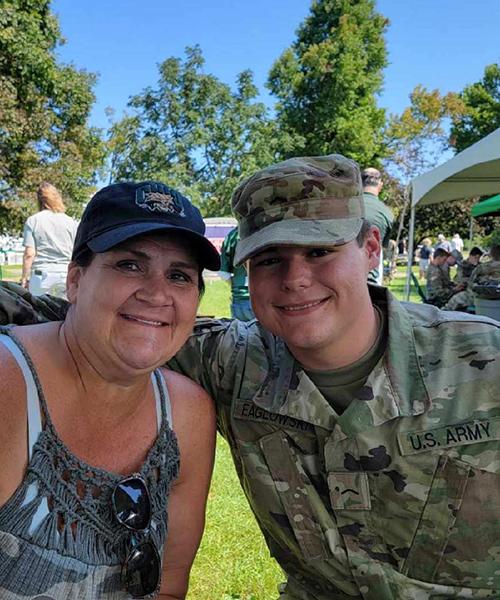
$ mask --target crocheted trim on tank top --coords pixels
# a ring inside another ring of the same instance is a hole
[[[116,522],[113,516],[111,504],[111,495],[116,484],[123,476],[90,465],[76,457],[60,439],[52,423],[39,378],[30,357],[21,343],[9,329],[0,327],[0,332],[9,335],[19,347],[32,371],[44,420],[43,428],[32,450],[32,455],[24,479],[14,494],[0,510],[0,529],[44,548],[52,549],[62,554],[93,565],[112,565],[121,564],[129,549],[130,532]],[[161,396],[161,425],[158,435],[139,472],[145,479],[151,496],[152,514],[150,534],[159,549],[164,545],[168,525],[168,498],[171,485],[179,473],[179,450],[175,434],[169,426],[165,406],[166,399],[160,382],[161,374],[155,370],[155,376]]]

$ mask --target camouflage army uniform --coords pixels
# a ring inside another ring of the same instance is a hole
[[[465,260],[457,264],[457,272],[454,279],[454,283],[459,284],[467,284],[471,275],[475,268],[476,268],[477,264],[472,263],[467,260]]]
[[[427,294],[430,303],[440,307],[444,305],[453,293],[454,284],[450,281],[449,273],[445,265],[440,265],[430,264],[428,267],[426,276],[427,286]]]
[[[382,289],[374,299],[389,315],[389,339],[387,351],[350,407],[339,417],[289,354],[283,342],[261,328],[258,324],[223,323],[200,326],[177,357],[174,366],[203,385],[217,401],[219,429],[230,445],[240,481],[272,553],[289,577],[280,599],[322,600],[361,598],[367,600],[461,598],[500,598],[500,421],[498,352],[500,345],[500,328],[487,318],[453,317],[432,307],[400,303]]]
[[[456,310],[474,305],[474,294],[473,287],[477,284],[484,285],[490,283],[500,283],[500,261],[489,261],[491,262],[481,263],[475,268],[470,277],[467,285],[467,289],[452,296],[444,306],[445,310]]]

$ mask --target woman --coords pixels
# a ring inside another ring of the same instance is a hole
[[[37,296],[46,293],[57,296],[64,297],[67,270],[71,256],[77,225],[74,219],[65,214],[65,207],[60,194],[56,187],[49,183],[45,182],[40,185],[37,192],[39,211],[27,219],[24,229],[24,249],[21,285]]]
[[[419,275],[420,279],[425,279],[428,267],[433,254],[432,244],[432,240],[429,238],[425,238],[422,242],[422,246],[419,251]]]
[[[203,290],[202,269],[220,269],[218,252],[203,235],[204,225],[199,211],[181,194],[157,182],[113,184],[97,193],[86,208],[77,233],[67,281],[67,294],[70,305],[65,321],[2,330],[0,349],[0,414],[0,598],[8,599],[44,597],[58,600],[81,598],[108,600],[149,597],[176,599],[185,598],[189,571],[202,534],[207,493],[213,462],[215,429],[213,404],[205,392],[190,380],[160,367],[181,348],[192,329],[200,295]]]

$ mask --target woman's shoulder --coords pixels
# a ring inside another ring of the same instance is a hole
[[[161,370],[166,382],[170,399],[172,414],[172,427],[178,438],[179,443],[183,447],[186,440],[192,441],[193,425],[202,439],[206,437],[207,443],[215,430],[215,405],[208,393],[196,383],[182,375],[163,367]]]
[[[22,372],[12,354],[3,343],[0,343],[0,379],[2,383],[0,395],[0,413],[2,417],[0,421],[0,464],[4,465],[18,454],[19,447],[26,438],[27,417],[26,394],[26,386]],[[3,476],[0,472],[0,487],[2,487]]]
[[[199,385],[187,377],[179,373],[173,371],[163,366],[160,370],[165,380],[168,389],[171,402],[181,401],[186,407],[192,405],[201,405],[212,402],[211,398],[207,392]]]

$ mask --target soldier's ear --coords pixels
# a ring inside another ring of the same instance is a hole
[[[371,226],[365,236],[364,243],[364,249],[366,253],[368,260],[368,272],[375,268],[379,267],[381,248],[380,232],[377,227]]]
[[[66,283],[66,292],[68,300],[71,304],[75,304],[77,298],[78,290],[83,268],[73,261],[69,264]]]

